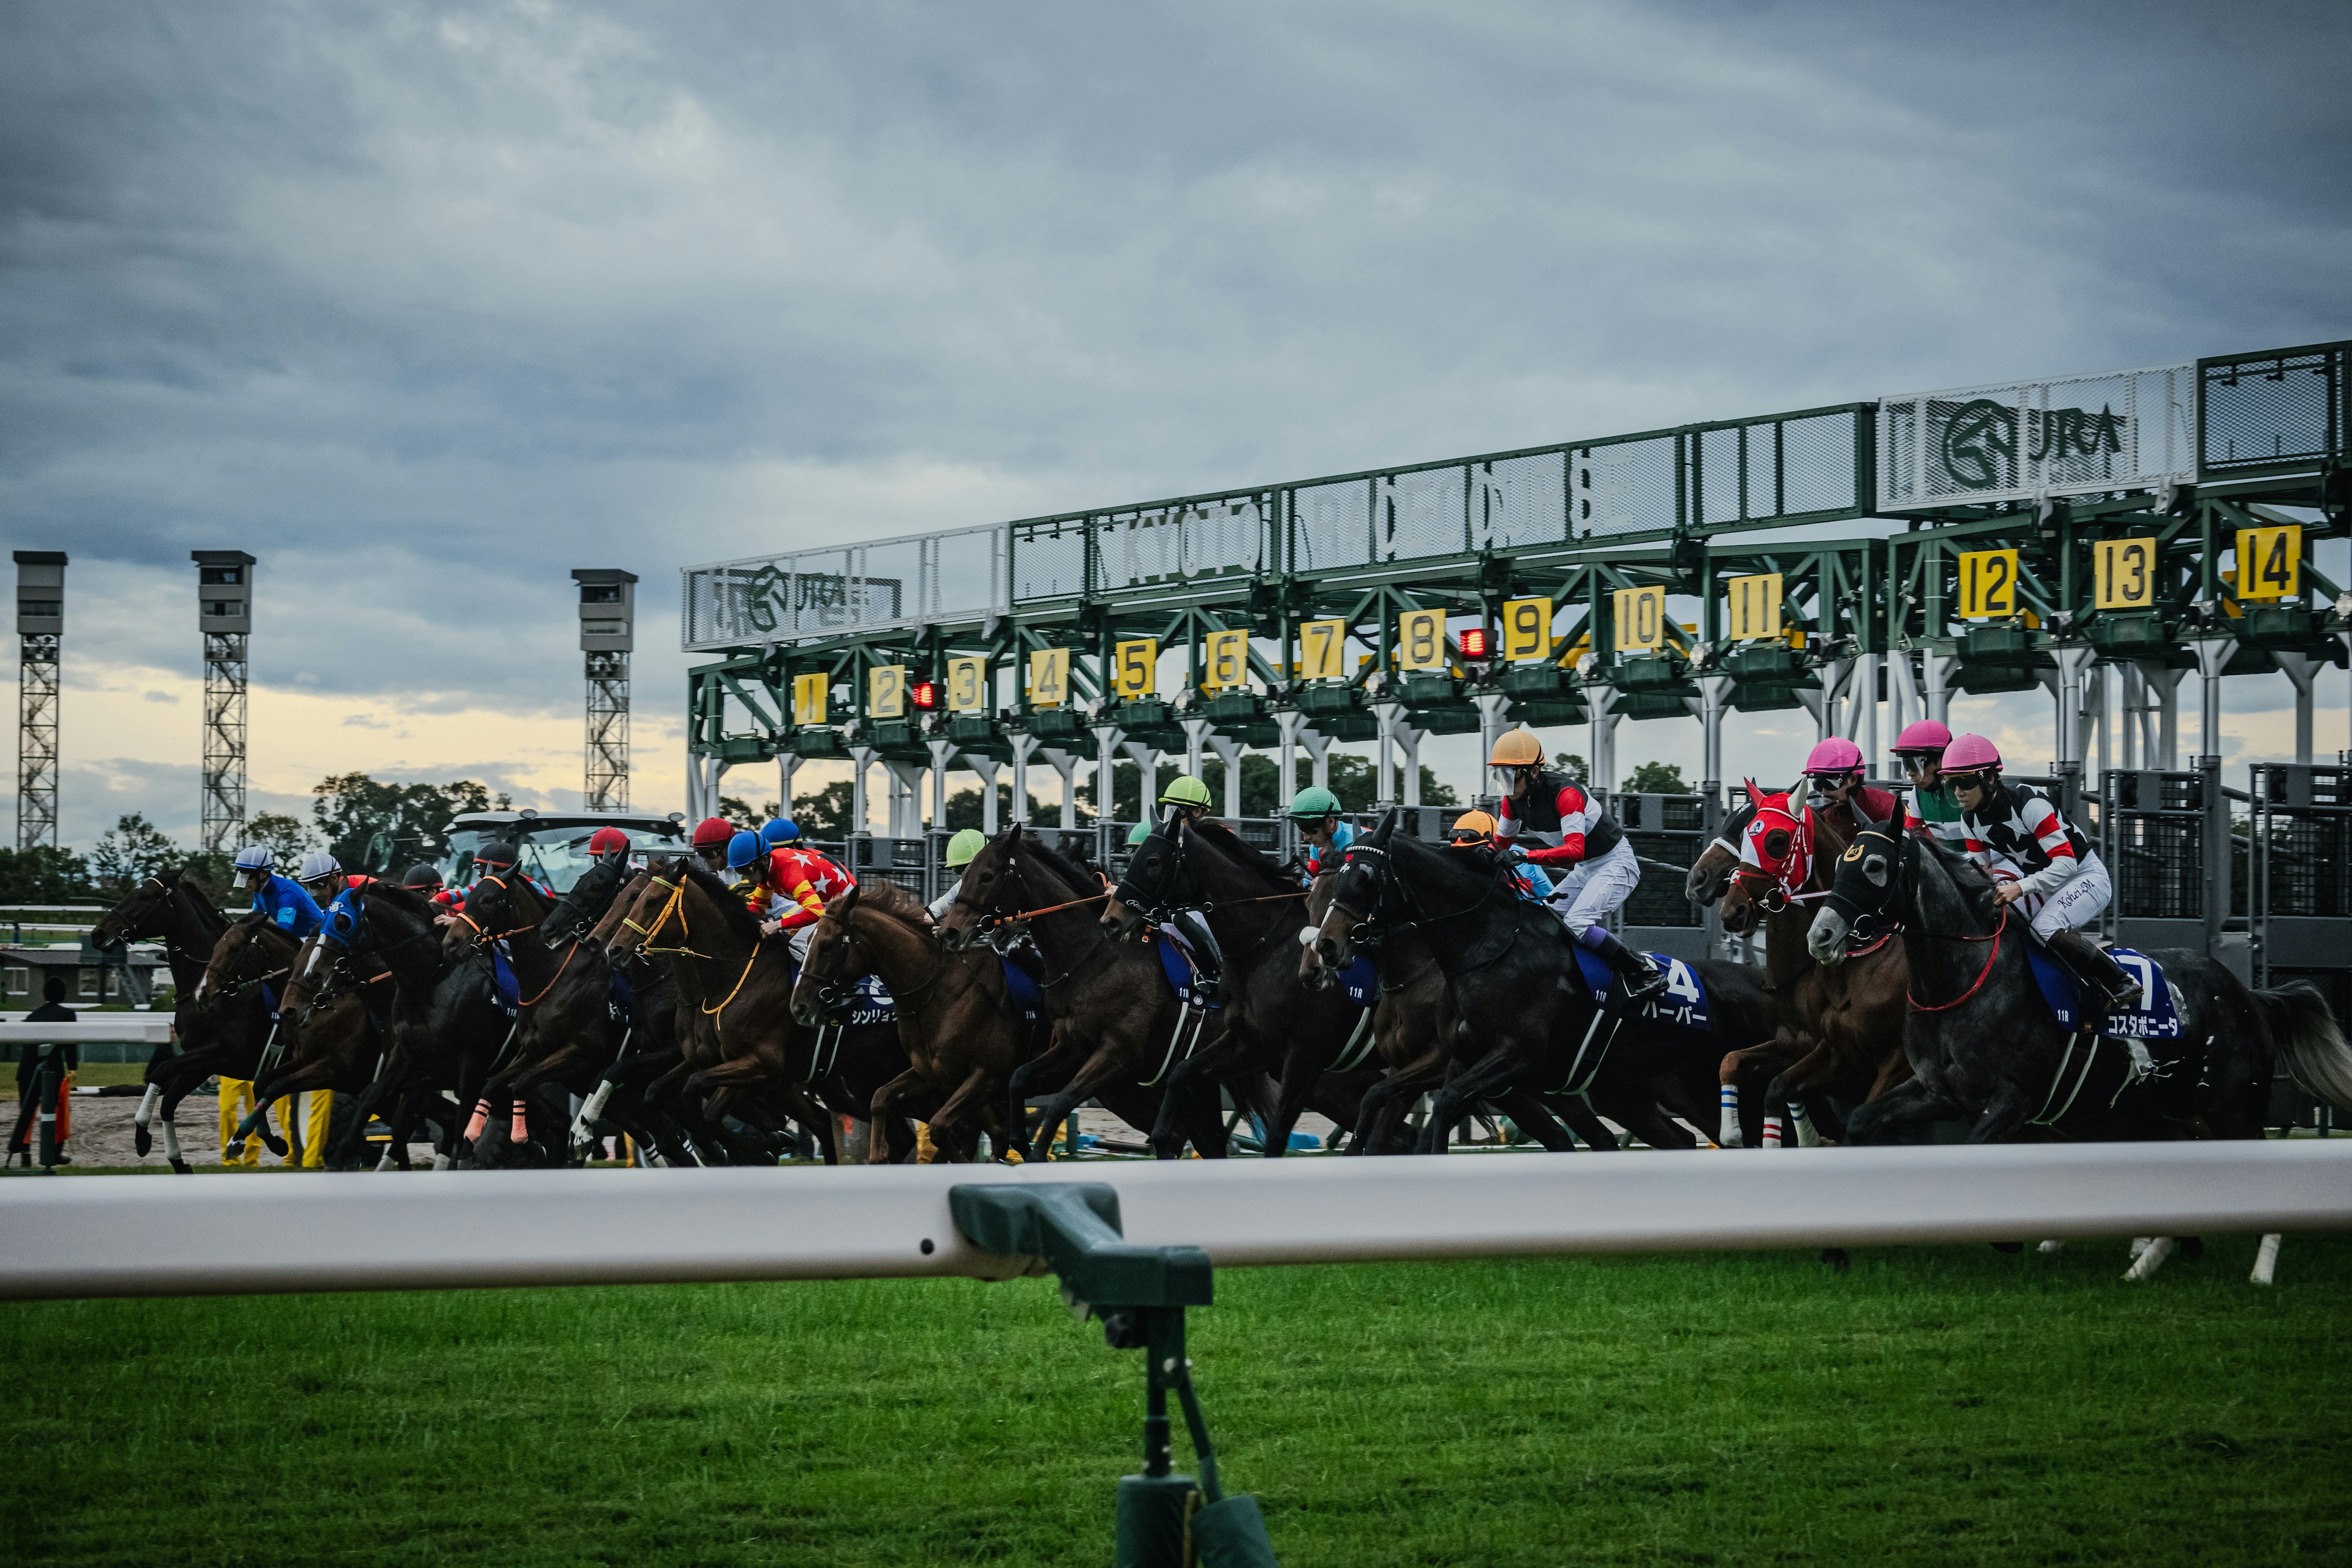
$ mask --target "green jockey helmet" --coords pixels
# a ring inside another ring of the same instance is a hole
[[[1320,786],[1310,786],[1299,792],[1289,805],[1287,816],[1299,821],[1313,821],[1341,813],[1341,805],[1332,792]]]
[[[945,862],[947,868],[953,869],[966,866],[987,844],[986,837],[980,829],[968,827],[957,832],[950,840],[946,850]]]
[[[1180,774],[1171,781],[1160,797],[1160,804],[1189,805],[1208,808],[1212,804],[1211,795],[1206,784],[1192,775]]]
[[[1150,837],[1153,830],[1153,824],[1147,822],[1139,822],[1132,826],[1126,839],[1126,844],[1130,847],[1139,846]]]

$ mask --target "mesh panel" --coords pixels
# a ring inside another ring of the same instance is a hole
[[[1474,471],[1473,525],[1479,548],[1496,548],[1566,542],[1565,455],[1561,453],[1545,453],[1479,464]]]
[[[2192,435],[2194,366],[2176,366],[1916,395],[1885,400],[1879,414],[1879,504],[1882,509],[2028,499],[2042,495],[2148,488],[2193,477],[2195,466]]]
[[[1291,491],[1290,571],[1304,573],[1365,565],[1371,560],[1371,511],[1376,482],[1367,479],[1302,487]]]
[[[1774,510],[1782,515],[1857,508],[1868,500],[1855,494],[1855,448],[1866,414],[1843,412],[1781,422],[1780,428],[1779,487]]]
[[[1087,523],[1079,520],[1019,525],[1013,531],[1012,548],[1013,569],[1012,599],[1022,604],[1075,596],[1085,591]]]
[[[1570,486],[1576,536],[1583,538],[1672,530],[1676,522],[1675,437],[1662,436],[1573,448]]]
[[[1386,562],[1461,552],[1472,548],[1465,510],[1466,469],[1451,465],[1444,468],[1410,470],[1379,480],[1377,487],[1376,560]]]
[[[2112,837],[2104,851],[2116,891],[2113,908],[2119,917],[2137,919],[2199,919],[2202,917],[2203,840],[2202,785],[2200,774],[2182,772],[2115,772],[2105,776],[2103,817],[2112,820]]]
[[[707,648],[905,626],[943,617],[975,618],[1005,609],[1004,530],[989,527],[828,549],[806,551],[688,569],[684,576],[684,646]]]
[[[2202,394],[2202,471],[2210,474],[2341,456],[2345,448],[2347,411],[2347,347],[2342,344],[2294,353],[2200,362]]]
[[[1628,925],[1693,928],[1704,925],[1704,910],[1690,902],[1685,892],[1688,871],[1705,845],[1705,796],[1622,793],[1610,801],[1641,864],[1641,882],[1623,907],[1622,921]]]

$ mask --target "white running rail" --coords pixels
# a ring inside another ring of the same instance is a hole
[[[1016,1275],[1026,1266],[965,1247],[949,1220],[948,1188],[973,1182],[1098,1182],[1116,1187],[1130,1241],[1202,1246],[1219,1266],[1566,1253],[2352,1229],[2352,1141],[2300,1141],[1829,1150],[1788,1154],[1461,1155],[1413,1158],[752,1170],[275,1175],[226,1173],[197,1178],[25,1178],[0,1181],[0,1299],[169,1295],[700,1280]]]

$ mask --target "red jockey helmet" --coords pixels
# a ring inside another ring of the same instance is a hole
[[[712,816],[705,818],[695,829],[691,837],[691,846],[698,850],[715,847],[723,847],[727,846],[736,830],[733,825],[723,817]]]
[[[598,828],[590,837],[586,847],[591,857],[599,857],[612,853],[625,853],[631,846],[625,833],[615,827],[606,826]]]

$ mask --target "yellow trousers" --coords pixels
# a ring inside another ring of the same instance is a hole
[[[241,1157],[234,1161],[226,1159],[226,1151],[238,1126],[253,1108],[253,1081],[224,1078],[220,1081],[219,1111],[219,1137],[224,1154],[224,1163],[240,1166],[257,1166],[260,1163],[261,1146],[257,1139],[247,1141]]]
[[[303,1168],[322,1168],[327,1152],[333,1098],[332,1090],[314,1090],[278,1099],[271,1106],[272,1121],[282,1135],[299,1135],[299,1163]],[[224,1150],[254,1104],[252,1080],[222,1079],[220,1100],[220,1137]],[[264,1148],[257,1135],[247,1142],[242,1157],[233,1163],[243,1166],[258,1166]]]

